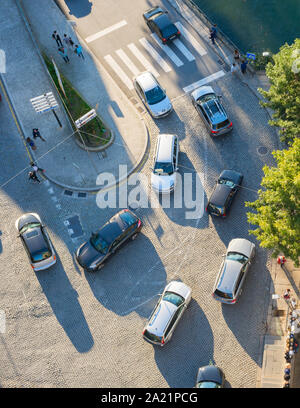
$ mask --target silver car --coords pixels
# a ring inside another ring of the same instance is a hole
[[[177,325],[181,317],[191,300],[191,290],[187,285],[182,282],[176,281],[171,281],[165,288],[149,319],[149,320],[142,333],[145,340],[153,344],[162,346],[168,342],[171,338],[175,328]]]
[[[242,291],[242,287],[247,273],[255,254],[255,245],[247,239],[238,238],[230,241],[215,283],[213,290],[213,297],[217,300],[229,304],[235,304]]]
[[[133,78],[133,83],[136,91],[138,95],[150,113],[153,118],[159,118],[167,116],[171,112],[173,108],[170,100],[166,94],[165,91],[154,76],[149,70]]]

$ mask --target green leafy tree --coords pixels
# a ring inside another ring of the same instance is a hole
[[[246,202],[246,207],[250,207],[256,211],[256,213],[247,213],[248,222],[258,227],[254,230],[248,231],[255,235],[260,242],[261,247],[272,249],[275,257],[280,253],[293,260],[296,265],[299,266],[300,249],[300,140],[298,137],[289,149],[280,151],[274,151],[273,154],[277,162],[277,166],[273,167],[263,166],[264,176],[261,183],[264,190],[260,189],[258,192],[258,199],[253,202]]]
[[[262,105],[271,108],[274,112],[273,117],[269,124],[280,128],[280,132],[281,140],[290,144],[295,138],[300,136],[300,38],[297,38],[292,45],[285,44],[281,47],[279,52],[273,55],[273,62],[268,63],[266,67],[266,74],[270,81],[271,86],[269,90],[265,91],[259,88],[259,92],[264,96],[267,101],[262,103]]]

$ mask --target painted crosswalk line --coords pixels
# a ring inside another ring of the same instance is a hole
[[[126,19],[121,21],[103,30],[85,38],[85,40],[88,44],[89,43],[98,39],[126,25],[127,25]]]
[[[105,60],[119,77],[128,88],[129,90],[133,90],[134,89],[133,84],[132,82],[119,65],[112,57],[111,55],[106,55],[104,58]]]
[[[225,75],[224,71],[221,70],[204,78],[185,87],[183,89],[185,93],[188,93],[199,87],[204,85],[217,79],[220,78]]]
[[[132,53],[148,71],[152,72],[152,73],[155,77],[159,77],[159,73],[157,71],[151,64],[143,55],[137,47],[132,43],[131,43],[127,45],[127,46]]]
[[[202,56],[206,54],[207,54],[207,52],[199,43],[194,37],[193,35],[189,33],[189,31],[179,22],[174,23],[184,37],[189,41],[197,52]]]
[[[162,44],[159,38],[156,33],[152,33],[151,35],[153,39],[156,43],[167,55],[174,63],[178,68],[184,64],[177,55],[173,52],[171,48],[167,45]]]
[[[181,52],[187,59],[190,62],[195,60],[195,58],[191,53],[179,39],[176,39],[172,42],[174,42],[174,44]]]
[[[120,49],[115,51],[116,53],[119,57],[124,63],[131,71],[134,75],[138,75],[140,72],[140,71],[130,59],[122,49]]]
[[[165,61],[157,52],[152,46],[147,39],[143,37],[144,38],[139,39],[139,41],[146,50],[155,60],[162,68],[165,72],[169,72],[172,70],[171,68]]]

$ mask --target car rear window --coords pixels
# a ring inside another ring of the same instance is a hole
[[[231,293],[226,293],[217,289],[216,289],[214,293],[218,296],[222,298],[229,299],[233,299],[233,294]]]
[[[136,223],[137,221],[137,220],[136,216],[129,212],[130,211],[126,211],[122,213],[121,212],[120,217],[123,222],[127,228],[128,225],[128,227]]]
[[[51,252],[48,248],[44,248],[31,254],[31,259],[33,263],[39,262],[47,259],[51,257]]]
[[[163,297],[163,300],[167,301],[179,307],[183,302],[184,304],[184,298],[181,296],[172,292],[166,291]]]
[[[213,126],[214,131],[215,130],[218,130],[223,128],[229,125],[229,123],[230,123],[228,119],[225,120]]]
[[[145,329],[144,336],[145,337],[151,341],[158,343],[161,343],[162,339],[162,337],[156,335],[146,330]]]
[[[208,210],[213,213],[218,214],[222,214],[220,215],[224,214],[224,207],[215,205],[211,203],[209,203],[208,206]]]
[[[157,84],[157,86],[150,90],[145,92],[145,94],[147,101],[149,105],[153,105],[158,103],[162,101],[166,98],[166,96],[162,89]]]
[[[168,38],[171,37],[171,36],[176,34],[178,30],[175,25],[174,26],[173,24],[163,28],[162,31],[162,35],[164,38]]]

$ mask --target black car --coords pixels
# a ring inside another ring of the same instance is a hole
[[[207,204],[206,211],[212,215],[226,217],[227,214],[232,203],[233,199],[237,192],[241,184],[244,176],[240,173],[232,170],[223,170],[218,179],[211,195]]]
[[[121,245],[130,239],[132,240],[136,238],[142,227],[142,222],[134,213],[127,209],[125,209],[116,214],[101,228],[96,232],[92,233],[91,238],[77,249],[76,256],[77,261],[81,267],[90,272],[96,271],[103,266],[105,261],[121,247]]]
[[[214,365],[210,365],[199,368],[197,376],[195,388],[224,388],[225,376],[222,370],[218,367]]]
[[[27,213],[17,219],[15,225],[27,254],[31,265],[34,271],[40,271],[48,268],[56,263],[56,258],[54,249],[49,236],[38,214],[32,213]]]
[[[167,12],[162,10],[159,6],[150,9],[146,11],[143,15],[144,19],[149,27],[151,31],[155,32],[161,40],[163,44],[180,36],[180,32],[173,22],[171,22],[167,15]]]

